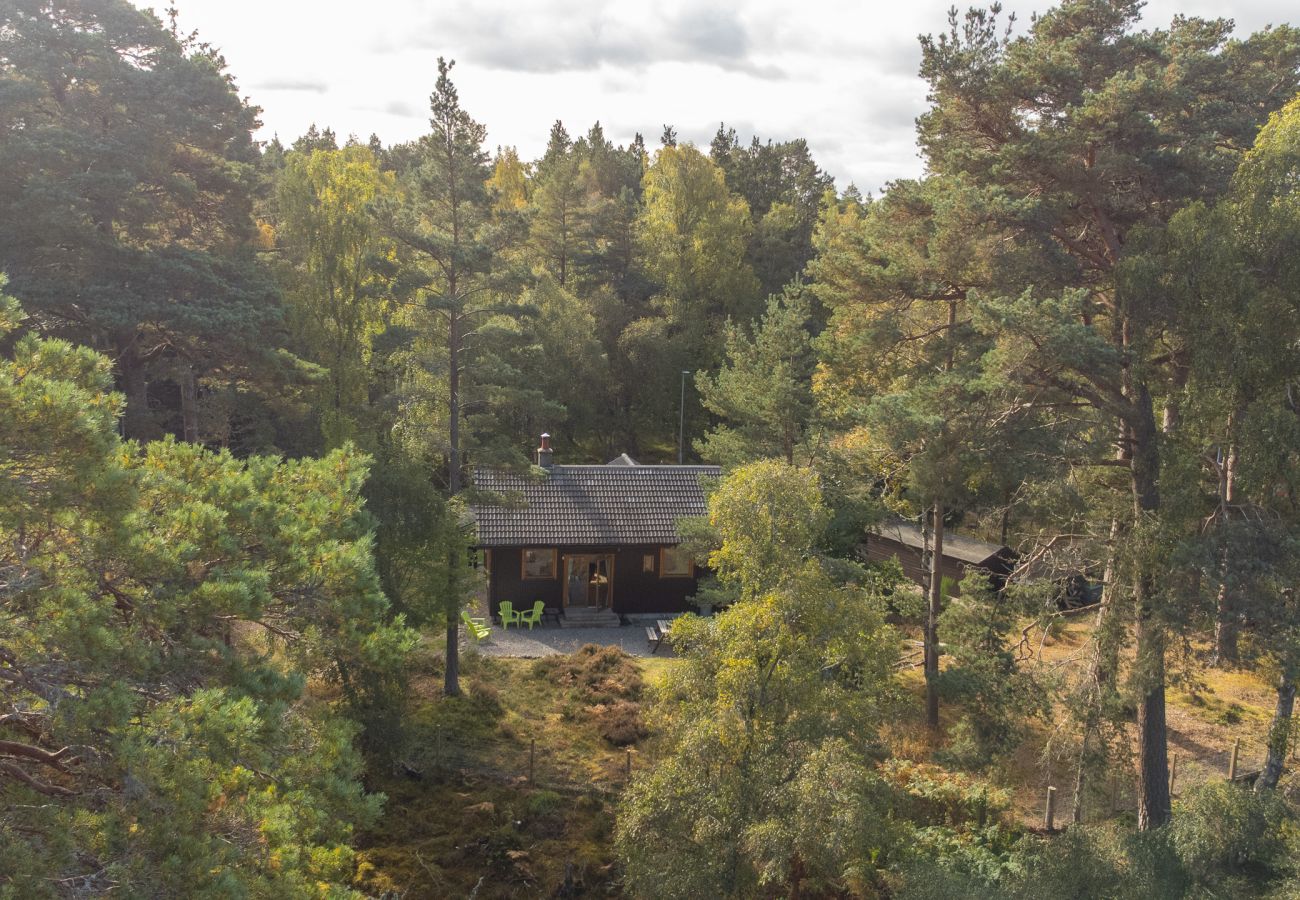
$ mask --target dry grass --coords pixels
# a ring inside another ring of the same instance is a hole
[[[636,744],[633,733],[644,734],[637,705],[643,688],[638,664],[614,648],[600,648],[545,662],[469,656],[464,660],[461,698],[442,697],[440,669],[434,657],[411,688],[417,704],[409,720],[410,750],[403,759],[422,777],[411,777],[400,769],[373,779],[369,787],[389,796],[382,822],[358,838],[362,856],[356,886],[374,896],[390,890],[408,898],[467,896],[476,889],[478,899],[553,895],[569,870],[586,895],[608,895],[619,890],[612,849],[613,802],[625,779],[629,750],[615,743]],[[530,748],[535,746],[535,782],[528,782]]]
[[[631,659],[612,648],[586,648],[573,656],[534,661],[467,657],[462,698],[444,699],[435,656],[412,687],[418,702],[411,724],[418,764],[427,771],[419,781],[397,773],[374,778],[368,787],[390,795],[384,820],[358,841],[363,851],[357,886],[373,895],[392,890],[408,898],[465,896],[494,898],[554,895],[569,866],[587,896],[618,895],[619,885],[612,852],[613,806],[630,757],[636,767],[653,756],[657,735],[646,736],[638,708],[647,685],[655,685],[681,661],[670,658]],[[1168,717],[1171,755],[1177,758],[1176,798],[1198,783],[1224,777],[1234,739],[1242,739],[1240,770],[1248,771],[1260,765],[1274,697],[1266,673],[1205,668],[1203,646],[1194,644],[1171,657]],[[1044,722],[1035,723],[1011,760],[985,776],[1010,796],[1009,816],[1028,827],[1041,826],[1046,787],[1057,787],[1057,823],[1070,821],[1077,734],[1063,710],[1055,709]],[[959,710],[943,707],[939,732],[931,733],[923,724],[924,678],[919,668],[900,672],[905,698],[899,714],[884,728],[883,739],[897,761],[931,762]],[[1061,622],[1048,636],[1032,630],[1026,643],[1039,674],[1074,671],[1083,663],[1092,623],[1087,615]],[[1114,792],[1105,810],[1123,815],[1134,807],[1132,765],[1117,764],[1103,793]],[[450,752],[458,742],[464,752],[440,771],[428,769],[429,749],[437,739]],[[537,782],[527,782],[529,747],[537,742]]]
[[[1267,672],[1212,668],[1205,665],[1207,646],[1195,641],[1181,653],[1170,653],[1171,674],[1167,697],[1170,760],[1176,759],[1175,800],[1196,785],[1225,777],[1234,741],[1241,739],[1239,771],[1248,773],[1261,767],[1275,699]],[[1005,765],[989,773],[989,778],[1012,793],[1012,814],[1025,826],[1038,827],[1042,824],[1047,786],[1057,787],[1057,823],[1069,822],[1072,812],[1077,740],[1076,728],[1063,709],[1055,707],[1044,722],[1035,722],[1018,750]],[[1058,621],[1046,636],[1039,628],[1028,631],[1025,644],[1033,657],[1026,663],[1041,675],[1065,677],[1085,665],[1093,621],[1087,614]],[[931,733],[923,724],[924,678],[919,668],[903,671],[901,681],[909,696],[903,715],[886,730],[885,739],[892,753],[899,758],[924,762],[943,744],[945,730],[957,711],[943,708],[939,733]],[[1104,812],[1124,814],[1136,808],[1134,769],[1131,764],[1116,764],[1102,788]],[[1136,749],[1136,732],[1130,725],[1123,734],[1131,753]]]

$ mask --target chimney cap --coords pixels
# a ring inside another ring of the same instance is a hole
[[[540,435],[540,449],[550,449],[550,434],[545,432]]]

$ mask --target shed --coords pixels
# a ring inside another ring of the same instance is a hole
[[[1016,554],[1008,547],[945,530],[940,568],[943,576],[958,584],[971,569],[987,573],[995,590],[1001,590],[1014,567]],[[923,587],[929,583],[929,574],[924,561],[924,554],[932,539],[910,522],[896,520],[879,525],[866,536],[864,553],[869,561],[898,560],[907,578]]]

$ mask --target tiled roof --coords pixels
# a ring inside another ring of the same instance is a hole
[[[945,530],[943,545],[943,555],[976,565],[981,565],[1003,552],[1010,552],[1005,547]],[[881,524],[877,529],[880,536],[916,549],[924,549],[925,542],[920,528],[907,522],[894,521]]]
[[[478,526],[478,543],[483,547],[590,545],[676,544],[680,541],[675,523],[681,517],[706,515],[707,509],[703,480],[718,478],[721,470],[717,466],[584,465],[554,465],[546,475],[524,474],[479,468],[473,476],[476,489],[506,495],[505,505],[476,504],[472,507]]]

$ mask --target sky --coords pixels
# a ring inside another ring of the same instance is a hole
[[[560,119],[575,138],[599,120],[608,138],[622,145],[641,132],[650,148],[657,147],[665,124],[672,124],[681,140],[706,145],[723,121],[743,140],[806,138],[815,158],[842,188],[852,181],[864,192],[877,192],[890,180],[921,175],[924,166],[916,151],[914,119],[925,107],[926,86],[917,75],[920,34],[943,31],[950,0],[738,0],[725,4],[583,0],[368,0],[177,0],[181,26],[221,49],[243,95],[262,108],[260,138],[280,137],[287,145],[313,123],[364,139],[374,132],[387,144],[413,139],[428,131],[427,106],[440,55],[457,61],[453,74],[463,106],[488,129],[488,147],[516,146],[524,160],[540,157],[553,122]],[[1143,21],[1149,28],[1167,24],[1175,13],[1232,17],[1239,35],[1300,17],[1292,3],[1278,0],[1151,0]],[[1047,3],[1004,1],[1022,25]]]

